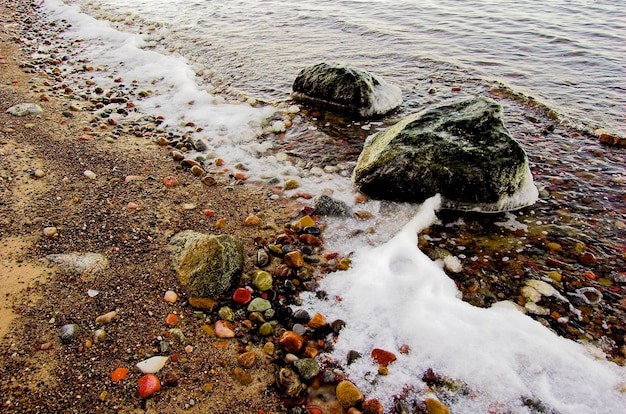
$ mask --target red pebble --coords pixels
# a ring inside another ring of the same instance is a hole
[[[174,187],[178,185],[179,183],[177,179],[175,177],[171,176],[168,176],[163,179],[164,186],[167,187]]]
[[[324,414],[323,410],[318,406],[316,405],[307,405],[305,408],[306,411],[310,414]]]
[[[146,374],[138,380],[138,393],[142,398],[146,398],[155,393],[159,391],[161,387],[160,381],[156,375],[152,374]]]
[[[244,288],[240,288],[236,289],[233,295],[233,301],[240,304],[247,304],[251,299],[251,294],[249,290]]]
[[[396,355],[391,352],[378,348],[374,348],[371,353],[371,356],[374,361],[380,365],[387,366],[396,360]]]

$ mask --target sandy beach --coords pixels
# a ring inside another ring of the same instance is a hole
[[[271,191],[244,183],[232,177],[221,177],[216,185],[208,186],[171,158],[171,148],[155,145],[154,140],[122,132],[114,143],[102,139],[107,126],[94,124],[87,103],[67,92],[62,75],[54,76],[30,66],[13,22],[34,17],[28,2],[9,2],[1,5],[0,60],[0,212],[0,336],[3,340],[0,368],[1,412],[205,412],[218,413],[282,412],[278,395],[269,386],[274,380],[270,358],[257,346],[211,336],[201,329],[205,322],[188,306],[165,249],[171,235],[185,228],[209,233],[237,235],[245,244],[247,272],[253,264],[254,238],[275,234],[278,227],[298,216],[298,205],[270,200]],[[171,351],[177,358],[160,373],[172,379],[155,398],[143,399],[137,394],[137,381],[142,374],[133,364],[154,352],[158,339],[168,333],[167,315],[178,315],[177,327],[185,333],[187,347],[177,343]],[[96,274],[77,274],[51,265],[44,257],[50,253],[95,252],[105,255],[109,266]],[[260,357],[248,371],[254,381],[242,386],[233,375],[239,352],[254,350]],[[118,313],[114,321],[106,326],[106,340],[94,344],[91,331],[98,316],[114,310]],[[10,106],[30,102],[41,106],[43,113],[17,117],[5,112]],[[59,328],[73,322],[84,328],[78,338],[69,345],[60,342]],[[109,375],[120,366],[131,369],[123,381],[113,382]],[[176,291],[181,298],[173,305],[162,300],[167,290]],[[262,219],[257,226],[244,226],[244,221],[251,213]],[[164,186],[164,177],[175,177],[179,183],[175,188]],[[95,175],[88,179],[84,171],[92,171]],[[54,73],[54,62],[50,62],[49,73]]]

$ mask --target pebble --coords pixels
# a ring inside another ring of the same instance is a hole
[[[96,330],[93,334],[93,338],[95,343],[100,343],[105,341],[106,337],[106,332],[103,328]]]
[[[260,291],[266,291],[272,288],[273,284],[273,280],[272,276],[269,272],[261,270],[257,270],[253,273],[252,280],[252,285]]]
[[[348,214],[349,209],[346,203],[342,201],[333,198],[325,194],[314,197],[312,204],[315,214],[319,215],[338,216],[344,216]]]
[[[201,177],[205,175],[206,173],[202,167],[195,165],[193,167],[192,165],[190,172],[191,170],[192,175],[196,176],[197,177]]]
[[[182,209],[187,211],[196,209],[196,205],[193,203],[183,203],[182,205]]]
[[[62,342],[64,343],[68,343],[72,341],[79,335],[80,331],[80,327],[76,324],[67,324],[63,326],[62,326],[60,330],[60,337]]]
[[[239,363],[243,368],[247,368],[247,369],[251,368],[256,364],[257,360],[257,356],[256,352],[252,351],[249,351],[238,355],[237,359]]]
[[[126,378],[128,372],[128,368],[120,367],[121,368],[117,368],[113,371],[112,371],[110,375],[111,381],[116,382],[120,381]]]
[[[270,257],[266,250],[264,249],[258,249],[257,252],[256,259],[256,263],[258,267],[263,267],[267,266],[270,262]]]
[[[273,342],[266,342],[263,347],[263,352],[267,355],[271,356],[274,355],[275,350],[275,346]]]
[[[163,182],[164,186],[170,188],[178,186],[179,184],[178,180],[175,177],[171,176],[166,176],[165,178],[164,176]]]
[[[345,409],[356,406],[360,404],[364,401],[364,396],[358,388],[351,382],[347,380],[343,380],[337,385],[335,393],[336,393],[336,397],[341,406]]]
[[[253,380],[251,374],[248,372],[237,366],[234,370],[234,374],[236,381],[242,385],[247,385],[251,384]]]
[[[95,323],[98,324],[105,324],[109,323],[117,316],[117,312],[116,311],[112,311],[105,314],[99,316],[95,319]]]
[[[303,347],[304,343],[304,339],[301,335],[296,332],[292,331],[285,331],[281,336],[279,340],[279,344],[280,344],[282,348],[288,352],[296,353]]]
[[[32,114],[40,114],[44,111],[39,105],[32,103],[23,103],[12,106],[6,110],[6,113],[16,116],[20,117]]]
[[[152,395],[160,390],[161,386],[160,380],[153,374],[146,374],[138,380],[138,392],[141,398],[146,398]]]
[[[304,266],[304,260],[301,252],[297,250],[294,250],[284,255],[283,260],[286,265],[290,268],[300,268]]]
[[[257,215],[251,214],[244,220],[244,226],[254,226],[259,225],[261,220],[260,219]]]
[[[210,298],[196,297],[189,297],[189,304],[194,308],[203,310],[211,313],[217,304],[217,301]]]
[[[174,326],[179,322],[180,318],[176,315],[172,313],[171,313],[167,315],[166,320],[166,324],[169,326]]]
[[[425,403],[427,408],[428,414],[450,414],[450,412],[448,408],[440,402],[438,400],[431,398],[426,398]]]
[[[271,304],[268,300],[261,298],[254,298],[249,304],[247,308],[248,312],[263,312],[269,309],[271,309]]]
[[[43,230],[43,235],[47,237],[54,237],[58,235],[58,230],[56,227],[50,226],[52,227],[45,227]]]
[[[153,374],[159,371],[164,367],[167,362],[169,358],[165,356],[154,356],[136,364],[137,369],[143,373],[146,374],[152,373]]]
[[[173,304],[174,303],[178,300],[178,294],[173,291],[169,290],[167,291],[166,291],[163,298],[165,302]]]
[[[284,187],[284,189],[287,190],[292,190],[300,187],[300,185],[301,185],[299,181],[295,179],[289,179],[285,182]]]
[[[43,170],[39,169],[37,169],[33,171],[33,177],[38,178],[43,178],[46,174]]]
[[[320,313],[316,313],[308,322],[308,326],[313,329],[318,329],[326,326],[327,324],[325,317]]]
[[[218,312],[218,316],[222,319],[227,321],[232,322],[235,320],[235,314],[233,310],[228,306],[224,306],[220,308]]]
[[[233,338],[235,335],[234,327],[229,321],[223,320],[218,320],[215,324],[215,335],[219,338],[225,339],[226,338]]]
[[[240,304],[246,304],[250,302],[251,298],[251,293],[248,289],[244,288],[237,288],[233,294],[233,301]]]
[[[312,358],[303,358],[296,360],[293,364],[300,377],[305,380],[309,380],[317,376],[320,371],[320,367],[317,361]]]
[[[374,348],[371,352],[371,358],[378,364],[386,367],[387,366],[396,360],[396,356],[394,353],[378,348]]]
[[[96,179],[97,176],[96,175],[93,171],[89,170],[85,170],[83,174],[84,174],[84,176],[92,180]]]
[[[259,335],[264,336],[269,336],[273,334],[274,330],[272,326],[269,322],[264,322],[259,328]]]

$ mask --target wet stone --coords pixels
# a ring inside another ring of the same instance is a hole
[[[356,406],[364,401],[364,396],[358,388],[351,382],[347,380],[343,380],[337,385],[336,390],[336,395],[337,399],[341,406],[345,409]]]
[[[320,367],[318,363],[312,358],[303,358],[296,360],[293,364],[301,378],[305,380],[309,380],[317,376],[320,371]]]
[[[271,309],[271,304],[268,300],[261,298],[254,298],[249,304],[247,308],[248,312],[263,312],[269,309]]]

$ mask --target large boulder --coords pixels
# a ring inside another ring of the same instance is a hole
[[[441,194],[444,208],[491,212],[514,210],[533,204],[537,198],[538,192],[533,183],[526,153],[519,143],[513,139],[504,125],[501,106],[494,101],[483,98],[475,98],[434,107],[409,116],[390,128],[368,139],[358,161],[352,177],[358,189],[373,198],[399,201],[422,202],[437,193]]]
[[[402,102],[401,90],[397,86],[387,83],[381,78],[359,69],[337,64],[320,63],[303,69],[297,76],[292,87],[292,97],[297,100],[327,108],[335,111],[363,117],[382,115],[398,107]]]
[[[214,298],[226,293],[241,276],[243,269],[243,245],[241,241],[233,236],[227,235],[210,235],[188,230],[178,233],[172,237],[168,246],[172,265],[180,282],[185,288],[190,297]]]

